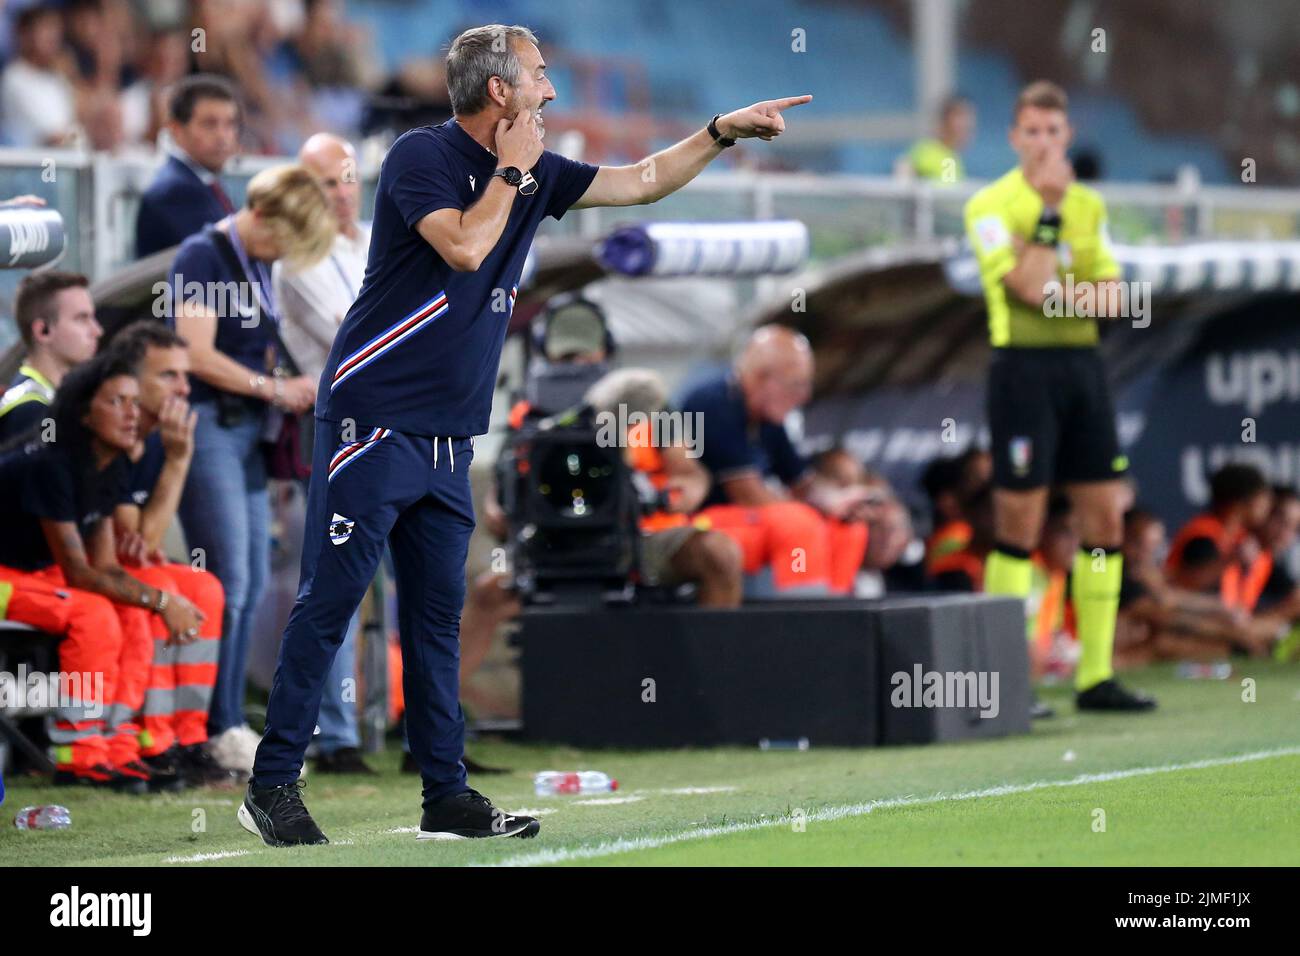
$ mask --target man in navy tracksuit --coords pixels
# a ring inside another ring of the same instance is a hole
[[[694,135],[634,166],[597,168],[544,150],[542,108],[555,96],[533,34],[524,28],[494,25],[468,30],[455,40],[446,60],[454,118],[443,125],[412,130],[398,139],[384,161],[378,182],[369,261],[361,291],[338,333],[318,389],[315,457],[309,491],[299,594],[286,630],[267,711],[267,729],[238,819],[271,846],[327,842],[302,803],[297,781],[335,652],[389,542],[396,570],[407,734],[424,783],[420,838],[534,836],[539,822],[503,812],[467,785],[463,757],[464,722],[458,700],[459,622],[465,591],[465,559],[474,521],[469,478],[474,436],[486,432],[499,357],[526,254],[541,220],[575,207],[651,203],[689,181],[737,137],[772,138],[785,128],[780,112],[811,97],[766,101],[716,118]]]

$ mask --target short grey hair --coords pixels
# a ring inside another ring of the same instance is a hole
[[[521,67],[513,42],[521,39],[537,45],[538,39],[529,28],[519,25],[490,24],[465,30],[451,44],[446,61],[446,77],[453,112],[458,115],[472,115],[487,107],[489,100],[487,85],[492,76],[497,76],[512,86],[519,82]]]

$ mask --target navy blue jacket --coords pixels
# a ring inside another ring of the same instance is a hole
[[[183,162],[175,156],[169,156],[142,197],[136,224],[136,256],[142,258],[158,251],[176,246],[208,224],[217,222],[227,214],[221,203],[211,189]]]

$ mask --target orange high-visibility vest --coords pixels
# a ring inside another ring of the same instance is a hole
[[[961,520],[948,522],[934,531],[926,541],[926,572],[932,576],[937,573],[933,564],[942,558],[965,549],[969,543],[973,532],[969,523]]]
[[[512,407],[508,416],[508,427],[512,430],[518,431],[522,428],[526,418],[531,408],[530,403],[525,399],[519,399]]]
[[[668,478],[661,453],[652,443],[651,424],[647,421],[630,428],[627,435],[627,459],[631,467],[646,474],[655,488],[661,490],[667,486]],[[690,518],[684,513],[667,511],[659,511],[641,517],[641,530],[648,533],[689,524]]]
[[[939,556],[926,567],[930,577],[935,577],[943,573],[954,571],[964,572],[971,580],[975,591],[984,591],[984,559],[964,547],[963,549]]]
[[[1273,560],[1271,553],[1263,552],[1246,567],[1230,557],[1246,533],[1231,534],[1220,518],[1211,513],[1205,513],[1192,519],[1180,530],[1171,546],[1167,564],[1169,570],[1174,571],[1181,565],[1184,550],[1190,541],[1200,538],[1210,538],[1227,561],[1220,579],[1220,598],[1226,606],[1250,611],[1254,609],[1272,572]]]
[[[1225,604],[1231,607],[1238,607],[1248,611],[1253,611],[1271,575],[1273,563],[1272,554],[1263,551],[1245,569],[1238,562],[1234,562],[1225,569],[1220,588],[1221,597]]]
[[[1068,575],[1062,571],[1051,571],[1042,567],[1047,576],[1047,584],[1042,596],[1034,623],[1034,641],[1045,650],[1050,648],[1052,639],[1058,628],[1058,622],[1062,628],[1066,627],[1066,594]]]

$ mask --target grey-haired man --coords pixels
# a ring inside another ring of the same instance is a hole
[[[327,842],[304,806],[296,784],[333,654],[388,542],[396,569],[408,738],[424,783],[421,839],[536,835],[539,821],[503,811],[467,785],[463,762],[464,723],[458,700],[459,619],[465,592],[465,557],[474,522],[468,476],[473,436],[486,433],[501,349],[528,248],[543,217],[561,218],[569,208],[637,205],[656,201],[686,184],[738,138],[772,139],[785,129],[782,111],[810,100],[809,96],[770,100],[712,118],[707,127],[636,165],[598,168],[543,150],[544,109],[556,96],[535,36],[526,27],[491,25],[464,31],[450,46],[446,72],[455,117],[441,126],[415,129],[398,138],[385,159],[377,188],[369,263],[361,292],[338,333],[318,389],[316,454],[308,500],[302,583],[286,632],[253,777],[239,815],[241,824],[272,846]]]

